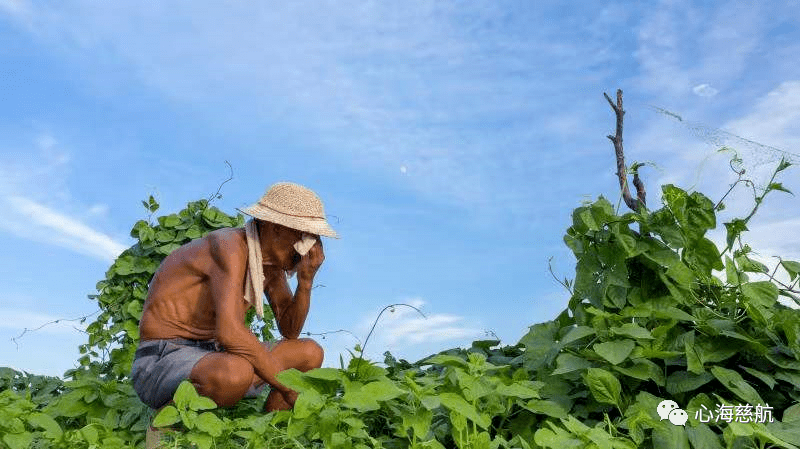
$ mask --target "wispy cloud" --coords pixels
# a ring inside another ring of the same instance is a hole
[[[482,338],[484,331],[467,322],[463,316],[444,313],[425,313],[424,317],[415,309],[403,306],[397,306],[392,309],[385,311],[381,317],[367,346],[367,354],[373,358],[387,350],[393,353],[401,351],[400,355],[407,358],[409,353],[418,358],[440,350],[443,342],[456,342],[467,343],[473,340]],[[378,312],[363,318],[359,327],[363,331],[368,331],[373,324]],[[403,302],[424,311],[426,302],[419,298],[413,298]]]
[[[787,80],[756,101],[749,113],[726,124],[725,128],[734,133],[793,153],[785,156],[796,163],[800,164],[800,111],[800,80]],[[758,157],[760,161],[774,161],[782,155],[765,148],[761,148]]]
[[[781,35],[800,18],[798,8],[790,2],[747,2],[725,1],[703,4],[686,0],[663,0],[644,11],[641,22],[637,26],[637,49],[634,55],[639,63],[639,72],[635,80],[638,87],[669,102],[673,107],[683,108],[697,100],[692,94],[705,97],[715,97],[720,91],[732,93],[726,102],[733,102],[761,91],[765,88],[764,82],[779,82],[788,71],[785,61],[787,54],[796,54],[797,46],[793,43],[776,45],[775,34]]]
[[[10,213],[0,223],[0,227],[21,237],[59,246],[109,262],[114,260],[127,246],[115,241],[107,235],[97,231],[75,219],[29,199],[17,196],[4,199]]]
[[[251,5],[219,7],[200,1],[192,8],[175,8],[167,12],[160,6],[115,7],[66,5],[39,6],[31,16],[31,32],[80,61],[89,79],[109,61],[126,66],[125,72],[177,102],[220,106],[212,109],[232,109],[256,120],[290,126],[313,146],[360,168],[398,173],[398,167],[406,167],[397,180],[403,187],[430,200],[486,212],[475,215],[505,214],[536,197],[541,186],[558,185],[557,173],[569,168],[571,161],[561,162],[541,144],[542,136],[571,137],[581,134],[579,125],[584,105],[571,101],[582,95],[574,86],[602,76],[610,62],[621,59],[610,24],[629,19],[625,7],[605,7],[565,27],[542,19],[550,7],[524,6],[512,11],[491,0],[458,5],[415,1],[401,8],[387,3],[340,2],[336,8],[320,8],[317,3],[300,1],[260,8]],[[558,111],[563,117],[555,127],[545,100],[563,94]],[[537,171],[541,162],[558,166]],[[566,79],[571,85],[552,83],[552,79]],[[517,183],[517,189],[507,189],[508,182]],[[192,24],[176,28],[175,23]],[[528,183],[535,176],[540,183]]]
[[[456,315],[448,314],[432,314],[428,316],[420,316],[417,311],[406,307],[398,306],[392,312],[385,314],[382,320],[380,332],[388,345],[393,345],[401,342],[405,344],[417,344],[425,342],[438,342],[464,338],[470,336],[475,336],[481,331],[468,328],[463,324],[464,318]],[[420,299],[412,299],[409,304],[419,309],[423,307],[425,303]]]
[[[80,215],[86,217],[97,217],[106,214],[107,206],[99,203],[87,208],[75,205],[66,182],[71,158],[68,152],[58,148],[58,140],[48,133],[40,133],[34,140],[36,150],[31,157],[20,157],[4,160],[0,170],[0,206],[5,211],[0,220],[0,229],[20,238],[58,246],[108,262],[113,260],[127,247],[109,236],[91,227],[75,215],[64,211],[87,209]],[[53,206],[54,202],[62,207]]]
[[[695,86],[692,90],[695,94],[701,97],[712,97],[718,94],[720,92],[715,88],[706,83]]]
[[[8,13],[17,16],[24,14],[27,10],[27,2],[24,0],[0,0],[0,9],[4,10]]]

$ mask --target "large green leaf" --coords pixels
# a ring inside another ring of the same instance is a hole
[[[376,410],[380,407],[379,402],[390,400],[400,395],[403,391],[396,386],[393,382],[387,380],[373,382],[363,385],[355,381],[347,387],[342,398],[342,405],[349,408],[353,408],[359,411],[365,411]]]
[[[662,185],[662,200],[679,224],[683,227],[687,226],[686,207],[687,209],[688,196],[685,191],[671,184]]]
[[[490,421],[488,416],[479,412],[472,404],[468,403],[465,399],[458,395],[453,393],[446,392],[439,395],[442,405],[448,409],[457,413],[472,421],[483,429],[488,428]]]
[[[666,388],[668,393],[672,395],[693,391],[711,381],[715,377],[706,371],[699,374],[685,371],[676,371],[668,376],[666,382]]]
[[[720,437],[714,432],[710,428],[707,424],[700,423],[693,426],[685,426],[686,433],[691,444],[694,449],[722,449],[723,447]]]
[[[627,336],[636,339],[652,339],[653,337],[650,332],[646,329],[634,323],[626,323],[618,327],[611,327],[611,332],[617,335]]]
[[[747,313],[753,320],[763,326],[769,326],[773,320],[774,310],[774,306],[777,301],[779,294],[778,288],[772,282],[766,281],[752,282],[746,283],[741,286]]]
[[[213,409],[217,407],[213,400],[199,395],[192,383],[185,379],[178,387],[174,395],[173,399],[177,408],[180,410],[196,410],[194,411]]]
[[[668,421],[661,421],[653,430],[652,434],[653,448],[686,449],[690,449],[687,433],[684,426],[677,426],[672,424]]]
[[[10,449],[29,449],[33,440],[33,434],[29,433],[8,433],[2,436],[2,441],[6,443]]]
[[[577,326],[570,329],[564,337],[562,338],[561,343],[562,345],[566,345],[572,342],[586,337],[595,334],[595,330],[591,327],[587,326]]]
[[[647,359],[639,359],[633,360],[633,364],[627,367],[616,366],[612,367],[617,371],[630,377],[641,380],[652,380],[656,385],[663,386],[665,382],[663,370],[655,363]]]
[[[786,270],[789,275],[791,280],[794,281],[797,276],[800,275],[800,262],[783,260],[781,262],[782,267]]]
[[[503,396],[524,399],[539,398],[539,394],[538,392],[539,388],[535,387],[533,383],[529,381],[519,381],[511,384],[500,384],[495,388],[495,392]]]
[[[718,381],[740,399],[754,406],[757,404],[766,404],[753,387],[744,380],[738,372],[718,366],[710,367],[711,372]]]
[[[692,245],[686,248],[683,255],[687,263],[691,266],[695,266],[702,270],[705,274],[710,274],[711,270],[721,270],[724,268],[719,251],[712,241],[704,237],[693,242]]]
[[[192,432],[187,434],[186,438],[192,443],[194,447],[198,447],[200,449],[211,449],[214,442],[212,436],[200,433]]]
[[[599,355],[614,365],[617,365],[627,359],[636,345],[635,341],[628,339],[623,340],[616,340],[602,343],[598,343],[593,346],[594,351]]]
[[[620,402],[621,386],[619,380],[611,373],[605,370],[598,368],[589,368],[585,376],[585,383],[589,388],[594,398],[599,402],[620,406]]]
[[[585,443],[581,440],[577,438],[572,434],[558,427],[550,425],[552,426],[549,428],[541,428],[536,431],[534,438],[535,443],[539,446],[554,449],[574,449],[585,447]]]
[[[307,389],[300,392],[294,405],[294,416],[298,418],[304,418],[312,416],[325,406],[325,398],[316,391],[312,389]]]
[[[700,238],[707,230],[716,228],[716,219],[714,211],[714,203],[707,197],[701,193],[697,192],[693,192],[688,198],[687,207],[687,220],[688,228],[685,230],[695,239]]]
[[[200,414],[195,422],[196,428],[212,436],[217,437],[222,434],[224,427],[224,423],[214,414],[210,412],[205,412]]]
[[[152,424],[155,427],[165,427],[174,424],[180,420],[180,416],[177,408],[171,405],[168,405],[160,410],[158,414],[154,418]]]
[[[769,281],[748,282],[741,286],[742,292],[751,304],[765,308],[770,308],[774,305],[778,298],[778,289],[776,285]]]
[[[701,353],[695,345],[695,336],[694,331],[689,331],[684,336],[684,349],[686,357],[687,366],[687,370],[695,374],[702,374],[705,370],[703,365],[704,361]]]
[[[567,418],[567,411],[559,404],[553,401],[533,399],[521,405],[524,408],[534,413],[547,415],[556,418]]]
[[[63,432],[60,426],[51,416],[44,413],[32,413],[27,419],[30,424],[34,427],[44,429],[48,438],[55,439],[60,438]]]
[[[554,343],[556,335],[559,329],[558,323],[551,321],[534,325],[529,327],[529,332],[520,339],[519,343],[525,346],[525,352],[521,355],[527,369],[534,371],[543,366],[547,366],[554,360],[560,349],[560,346]]]
[[[330,368],[318,368],[306,372],[302,375],[306,378],[317,379],[329,381],[340,382],[347,378],[346,374],[342,370],[338,369]]]
[[[554,375],[563,374],[592,367],[592,363],[583,358],[575,356],[569,353],[561,353],[556,360],[556,369],[550,374]]]

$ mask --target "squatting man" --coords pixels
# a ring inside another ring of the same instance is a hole
[[[200,394],[210,398],[220,406],[231,406],[244,397],[254,396],[267,385],[271,388],[265,407],[266,411],[290,409],[294,404],[298,394],[277,381],[276,374],[292,367],[304,372],[319,367],[323,360],[323,349],[311,339],[298,338],[308,313],[313,279],[324,258],[321,236],[339,238],[325,219],[323,203],[313,191],[293,183],[279,183],[270,187],[259,201],[240,211],[252,217],[243,228],[220,229],[180,247],[165,258],[151,281],[140,324],[140,339],[131,373],[134,388],[142,401],[153,408],[160,408],[170,401],[181,381],[189,378]],[[258,317],[263,317],[263,296],[265,292],[283,339],[277,342],[261,343],[245,324],[245,313],[253,306]],[[292,293],[286,278],[297,273],[297,289]]]

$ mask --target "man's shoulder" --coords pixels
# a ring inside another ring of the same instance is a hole
[[[172,252],[161,265],[170,266],[190,266],[197,270],[207,273],[222,268],[226,270],[233,266],[239,266],[247,260],[247,245],[243,228],[223,228],[211,232],[203,237],[193,240]]]
[[[211,232],[204,237],[204,239],[210,247],[212,251],[221,251],[227,254],[247,254],[247,244],[244,229],[240,228],[223,228]]]

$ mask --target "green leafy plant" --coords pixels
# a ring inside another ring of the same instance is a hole
[[[170,430],[161,447],[240,448],[622,448],[799,448],[800,440],[800,310],[783,305],[778,298],[799,305],[800,262],[780,259],[772,268],[759,261],[754,249],[745,243],[746,227],[769,193],[787,190],[775,179],[791,165],[782,160],[746,216],[725,222],[725,246],[721,251],[707,234],[718,226],[717,214],[725,204],[669,184],[661,188],[661,207],[650,211],[640,195],[634,212],[619,214],[605,197],[575,208],[564,241],[576,258],[575,278],[560,281],[569,293],[566,309],[552,320],[532,325],[516,345],[500,346],[497,340],[475,341],[469,349],[450,349],[412,363],[386,353],[382,366],[365,358],[360,347],[346,366],[308,371],[287,370],[277,379],[300,393],[293,410],[263,414],[266,393],[228,408],[219,408],[184,381],[169,404],[155,415],[138,400],[127,377],[138,338],[138,324],[149,281],[162,259],[179,245],[223,227],[242,226],[243,217],[227,215],[200,199],[179,212],[150,220],[159,207],[153,196],[143,202],[151,218],[135,223],[131,235],[138,241],[115,261],[97,287],[101,314],[88,326],[89,342],[81,347],[80,368],[68,371],[64,380],[0,368],[0,447],[108,448],[141,446],[149,424]],[[769,407],[775,420],[701,420],[697,414],[742,404]],[[675,425],[656,414],[659,402],[672,399],[689,414],[685,426]],[[248,322],[263,339],[271,338],[272,317],[260,326],[249,315]]]

